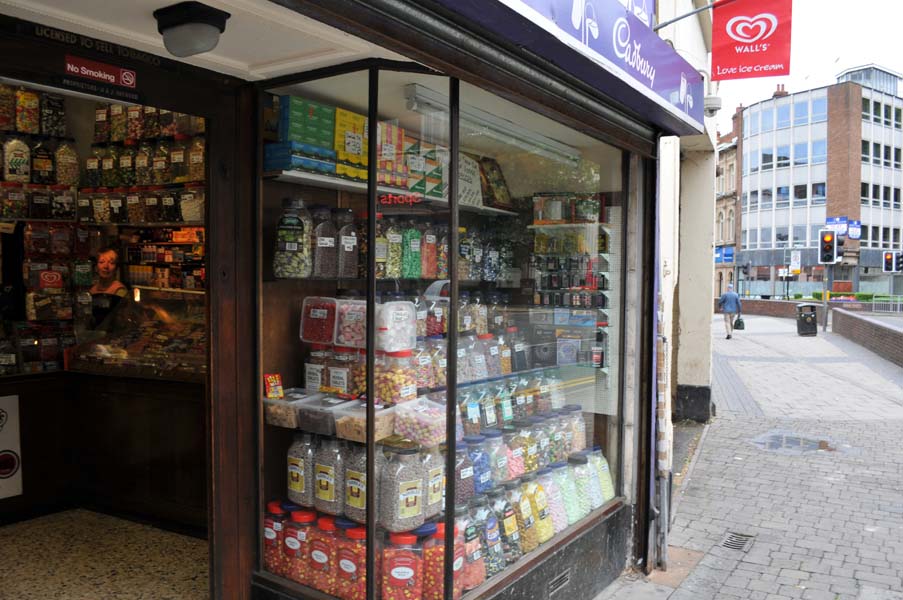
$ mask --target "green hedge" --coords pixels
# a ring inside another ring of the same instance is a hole
[[[867,293],[861,292],[855,294],[856,300],[862,302],[872,302],[874,298],[874,293]]]
[[[813,290],[812,295],[813,299],[821,301],[823,296],[822,292],[814,291]]]
[[[801,299],[803,298],[803,294],[799,293],[795,293],[793,296],[794,299]]]

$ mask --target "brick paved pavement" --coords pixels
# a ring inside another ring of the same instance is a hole
[[[817,338],[797,337],[794,320],[748,316],[746,330],[725,341],[720,316],[713,320],[715,363],[713,395],[718,406],[718,417],[710,425],[694,469],[679,497],[670,540],[671,545],[706,553],[677,590],[624,576],[599,598],[648,598],[676,600],[753,599],[903,600],[903,370],[843,338],[819,331]],[[748,552],[722,548],[718,544],[727,531],[757,536]],[[790,435],[779,452],[765,451],[751,441],[772,431]],[[793,448],[799,435],[827,449],[796,453]]]

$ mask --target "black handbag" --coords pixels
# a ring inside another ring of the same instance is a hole
[[[735,320],[733,325],[733,329],[736,330],[745,330],[745,323],[740,315]]]

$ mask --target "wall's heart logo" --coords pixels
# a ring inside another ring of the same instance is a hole
[[[775,15],[768,13],[763,13],[753,17],[743,16],[736,16],[729,20],[726,25],[726,33],[733,39],[742,43],[752,43],[767,39],[777,30],[778,20]]]

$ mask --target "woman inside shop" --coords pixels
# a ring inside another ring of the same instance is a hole
[[[115,248],[107,247],[98,252],[95,269],[96,279],[89,291],[92,297],[92,311],[95,327],[99,326],[128,293],[126,286],[117,278],[119,258],[119,253]]]

